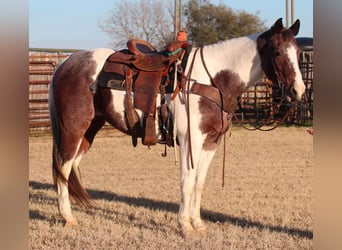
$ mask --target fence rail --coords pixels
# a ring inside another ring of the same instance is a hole
[[[29,54],[29,129],[31,133],[40,132],[49,129],[50,123],[48,108],[48,90],[51,78],[57,66],[72,53],[78,50],[41,49],[30,49]],[[301,52],[300,63],[300,67],[304,82],[306,85],[306,91],[301,101],[298,105],[294,113],[285,121],[290,124],[292,123],[302,125],[312,125],[313,119],[313,50],[306,50]],[[248,89],[241,97],[241,103],[248,117],[257,120],[273,119],[270,115],[273,108],[274,98],[277,98],[277,91],[268,85],[260,83]],[[237,109],[237,115],[243,122],[247,121]],[[279,116],[283,113],[279,112]]]
[[[47,130],[50,126],[50,122],[48,108],[48,90],[51,78],[56,68],[64,59],[77,50],[69,50],[47,49],[30,49],[29,52],[29,128],[30,132],[35,132]]]

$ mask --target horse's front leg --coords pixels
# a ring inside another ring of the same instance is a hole
[[[181,182],[180,180],[181,194],[181,200],[178,219],[183,235],[189,235],[194,229],[198,232],[206,232],[206,227],[201,218],[200,211],[202,194],[205,186],[205,181],[210,163],[216,151],[216,150],[208,151],[202,150],[202,143],[198,142],[199,137],[198,136],[195,144],[191,145],[192,151],[193,169],[191,165],[191,157],[189,153],[189,146],[187,140],[183,141],[184,143],[180,143],[180,160],[181,166],[180,171]]]
[[[185,236],[191,233],[193,229],[191,222],[190,210],[193,192],[195,185],[195,170],[191,168],[191,165],[189,161],[188,152],[188,148],[180,142],[180,183],[181,199],[178,216],[178,220],[181,230],[182,234]]]
[[[202,150],[199,156],[199,159],[195,171],[196,172],[194,190],[191,197],[190,210],[191,223],[192,223],[194,229],[198,232],[202,233],[206,233],[207,228],[204,222],[202,221],[200,212],[201,204],[201,199],[202,195],[205,185],[207,174],[211,160],[212,160],[216,150],[210,151],[206,151]]]

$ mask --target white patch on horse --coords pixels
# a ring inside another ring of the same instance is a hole
[[[205,60],[210,74],[213,76],[220,71],[224,69],[228,69],[232,72],[238,74],[240,78],[245,84],[248,87],[253,85],[262,79],[263,75],[261,68],[260,57],[256,48],[256,40],[257,34],[254,35],[228,40],[213,45],[205,46],[203,51]],[[202,83],[210,83],[208,76],[202,66],[201,73],[194,69],[193,74],[195,79]],[[201,80],[196,79],[201,77]]]
[[[114,50],[106,48],[98,48],[91,50],[92,54],[92,59],[97,63],[96,70],[93,76],[93,81],[95,81],[100,71],[101,71],[106,60],[111,54],[115,52]]]
[[[121,90],[117,90],[111,89],[112,97],[112,109],[116,112],[120,113],[123,116],[121,117],[125,117],[125,107],[124,102],[126,94],[126,92]],[[157,113],[156,116],[155,123],[157,138],[160,139],[161,139],[161,133],[159,129],[158,130],[159,126],[158,122],[159,122],[158,118],[159,118]],[[140,125],[143,126],[143,112],[139,109],[135,109],[140,119]],[[157,106],[158,107],[159,106],[161,97],[159,93],[156,100]],[[134,98],[134,94],[132,91],[131,95],[133,95],[130,97]]]
[[[80,162],[83,157],[83,153],[80,153],[75,157],[72,167],[74,169],[75,173],[77,176],[80,181],[81,179],[81,174],[79,166]]]
[[[302,76],[299,68],[297,56],[297,51],[294,45],[291,45],[287,50],[287,54],[294,70],[295,72],[295,81],[293,85],[293,87],[296,93],[296,97],[298,101],[300,100],[305,91],[305,85],[302,79]]]

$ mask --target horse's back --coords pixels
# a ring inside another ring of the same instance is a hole
[[[75,53],[70,56],[59,66],[54,75],[53,80],[54,85],[59,84],[70,84],[72,81],[74,86],[79,86],[82,84],[91,83],[95,81],[97,75],[101,70],[106,60],[110,54],[114,53],[114,50],[105,48],[98,48],[91,50],[83,50]]]
[[[70,103],[76,103],[81,106],[89,104],[89,101],[82,103],[82,101],[92,99],[93,95],[92,91],[90,90],[90,86],[93,84],[102,68],[107,57],[114,52],[114,50],[101,48],[102,49],[87,50],[76,52],[66,59],[57,69],[52,79],[50,91],[53,92],[56,105],[62,108],[63,106],[70,105]]]

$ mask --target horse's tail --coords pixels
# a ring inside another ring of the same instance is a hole
[[[68,187],[69,195],[72,200],[78,204],[87,208],[91,207],[93,204],[90,197],[82,185],[79,176],[81,176],[75,172],[79,170],[75,170],[73,165],[68,179],[65,177],[61,170],[65,159],[62,159],[60,148],[60,118],[55,104],[54,89],[54,83],[55,75],[58,74],[58,68],[50,83],[49,90],[49,111],[50,115],[51,127],[53,138],[53,142],[52,159],[53,159],[52,166],[53,182],[57,191],[57,178],[59,178],[63,181],[67,183]]]

